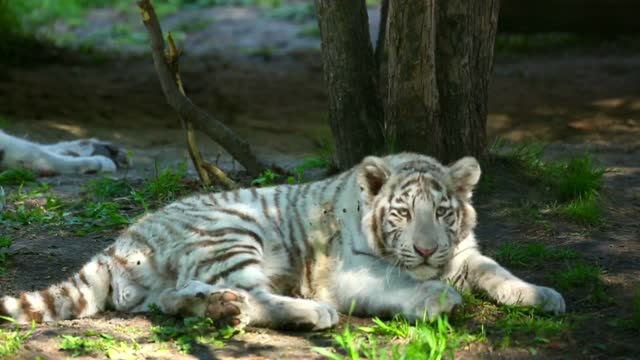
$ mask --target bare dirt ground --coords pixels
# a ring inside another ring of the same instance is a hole
[[[529,198],[537,198],[536,188],[499,162],[486,162],[484,173],[494,179],[493,185],[480,187],[475,201],[480,213],[478,233],[484,249],[490,253],[503,243],[543,243],[553,247],[574,249],[604,268],[605,290],[611,301],[595,304],[584,301],[582,293],[569,291],[564,294],[576,324],[562,338],[537,347],[536,351],[517,344],[504,349],[490,342],[458,351],[457,357],[464,358],[548,358],[637,359],[637,331],[621,329],[614,320],[630,317],[632,292],[640,285],[640,53],[616,48],[600,47],[522,56],[498,56],[491,84],[488,128],[490,136],[515,141],[534,138],[549,141],[548,156],[559,157],[590,151],[600,165],[613,169],[606,176],[603,193],[606,204],[605,225],[589,228],[555,219],[543,227],[532,219],[513,217],[502,210]],[[232,9],[210,10],[217,20],[210,26],[191,33],[186,42],[187,53],[182,64],[184,82],[193,101],[213,113],[232,118],[227,124],[249,140],[259,157],[290,168],[313,152],[313,138],[329,133],[326,121],[326,98],[317,40],[300,40],[295,34],[303,25],[262,18],[258,10]],[[97,137],[118,143],[132,151],[133,166],[127,175],[133,182],[153,176],[154,163],[175,165],[187,157],[179,122],[163,98],[149,56],[133,52],[125,55],[109,56],[99,61],[81,54],[62,54],[49,63],[7,68],[0,72],[0,114],[8,119],[5,131],[37,141],[50,142],[81,137]],[[137,339],[142,348],[134,358],[320,358],[309,347],[330,345],[328,334],[291,333],[251,329],[227,342],[224,347],[201,346],[192,355],[179,354],[172,346],[158,352],[158,345],[148,341],[148,330],[152,323],[149,317],[110,313],[93,319],[73,320],[39,326],[16,358],[64,358],[70,355],[59,350],[60,334],[81,334],[88,329],[109,333],[124,339]],[[69,276],[97,250],[109,245],[118,230],[107,230],[87,236],[76,235],[72,228],[28,227],[0,229],[15,241],[10,249],[11,265],[0,281],[0,295],[37,289]],[[45,178],[59,196],[74,198],[91,176]],[[203,152],[230,172],[239,168],[218,146],[202,136]],[[530,270],[515,268],[517,275],[550,285],[549,268]],[[277,47],[268,57],[257,57],[238,48]],[[100,12],[90,15],[103,22],[115,21],[113,13]],[[198,14],[179,14],[190,22]],[[179,23],[179,17],[167,20]]]

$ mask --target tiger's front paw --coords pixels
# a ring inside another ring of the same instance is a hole
[[[113,164],[118,168],[127,168],[130,164],[129,159],[125,150],[124,149],[110,143],[101,141],[96,139],[91,139],[91,144],[93,148],[91,155],[94,156],[102,156],[112,161]]]
[[[288,313],[285,317],[287,319],[285,324],[281,324],[286,327],[297,329],[309,329],[315,331],[327,329],[337,325],[339,319],[337,311],[332,306],[311,300],[301,299],[296,299],[283,306],[282,310]]]
[[[83,166],[82,164],[80,173],[87,174],[93,174],[103,172],[107,172],[114,173],[117,169],[117,165],[111,159],[101,155],[97,155],[84,158]]]
[[[539,286],[519,281],[504,281],[498,288],[494,297],[498,302],[509,305],[516,305],[537,307],[546,312],[557,314],[564,313],[566,309],[565,301],[560,293],[550,287]]]
[[[419,296],[414,302],[412,308],[407,310],[404,315],[411,321],[420,320],[425,318],[432,320],[443,314],[447,314],[451,312],[454,307],[462,303],[462,297],[454,288],[444,283],[437,281],[431,281],[424,284],[419,292]]]

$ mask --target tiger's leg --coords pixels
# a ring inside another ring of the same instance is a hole
[[[456,306],[462,303],[462,298],[455,289],[441,281],[436,280],[424,281],[419,281],[410,277],[407,273],[380,260],[365,256],[355,255],[345,262],[341,263],[335,273],[340,275],[333,277],[333,292],[336,296],[339,310],[344,313],[350,312],[353,305],[353,311],[356,315],[390,317],[399,314],[411,321],[427,318],[432,319],[441,314],[448,313]]]
[[[463,289],[475,289],[484,291],[490,297],[501,304],[527,306],[539,306],[543,311],[555,313],[564,313],[566,308],[562,295],[552,288],[536,285],[526,282],[512,274],[494,260],[481,254],[476,248],[468,248],[452,259],[452,269],[450,274],[444,274],[453,282],[456,287]]]
[[[166,290],[160,297],[160,306],[162,311],[169,314],[178,314],[187,312],[191,315],[210,317],[218,323],[226,324],[241,328],[247,325],[275,328],[301,328],[315,330],[320,330],[332,327],[338,323],[338,315],[336,310],[331,306],[307,299],[299,299],[273,294],[262,288],[255,288],[249,291],[227,286],[211,285],[198,281],[190,281],[182,288],[178,290]]]
[[[84,139],[61,142],[54,144],[40,146],[46,151],[54,153],[59,155],[71,157],[81,157],[85,158],[99,156],[105,157],[111,160],[119,168],[127,167],[129,164],[128,158],[126,153],[123,149],[108,142],[103,141],[94,138]]]
[[[219,325],[229,325],[239,328],[243,328],[249,324],[251,311],[247,299],[246,292],[240,289],[236,289],[215,285],[211,285],[198,281],[190,281],[185,286],[178,290],[172,289],[167,289],[160,295],[159,304],[161,311],[167,314],[177,315],[178,314],[185,314],[193,316],[203,316],[211,318]]]
[[[5,168],[26,168],[40,175],[72,174],[91,173],[99,172],[103,171],[108,172],[116,172],[116,165],[112,160],[104,156],[100,155],[85,157],[76,157],[64,156],[49,150],[46,145],[42,145],[25,140],[5,133],[0,130],[0,163],[0,167]]]
[[[330,328],[338,324],[339,318],[337,310],[332,306],[312,300],[296,298],[278,295],[271,293],[265,289],[258,288],[249,292],[249,301],[253,309],[251,325],[268,327],[273,328],[280,328],[318,330],[322,330]]]

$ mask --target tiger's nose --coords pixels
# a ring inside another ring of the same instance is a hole
[[[414,245],[414,248],[416,252],[426,259],[427,259],[437,251],[438,247],[438,245],[431,249],[425,249]]]

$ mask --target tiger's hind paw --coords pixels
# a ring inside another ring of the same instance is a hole
[[[249,313],[249,305],[244,296],[233,290],[229,289],[223,289],[210,292],[207,296],[206,308],[204,316],[211,318],[215,322],[217,326],[221,326],[228,325],[238,329],[242,329],[248,325],[250,320]]]
[[[117,146],[107,142],[103,142],[98,140],[92,139],[91,146],[93,147],[93,151],[91,153],[92,156],[103,156],[109,159],[120,169],[129,167],[130,163],[126,152],[121,148]]]

